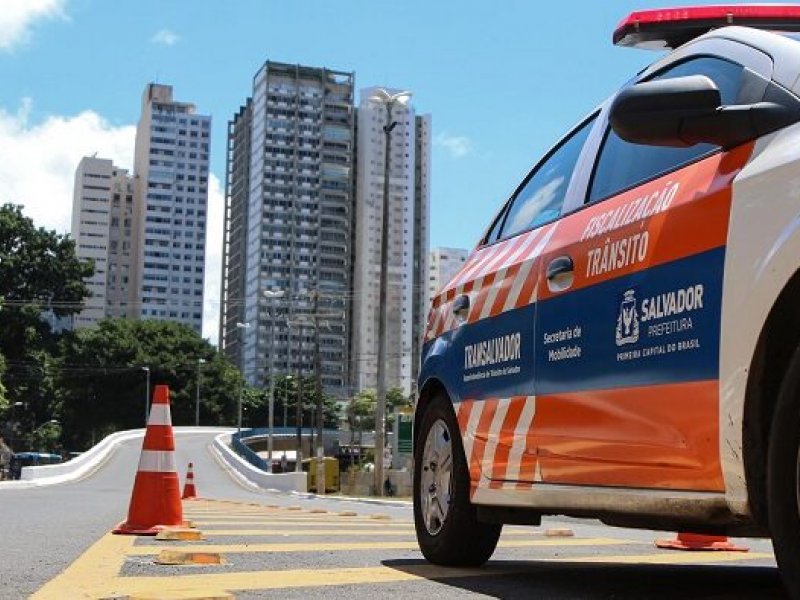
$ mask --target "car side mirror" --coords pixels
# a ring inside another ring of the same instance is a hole
[[[692,75],[683,77],[638,83],[623,90],[617,95],[610,108],[609,119],[612,129],[623,139],[630,142],[647,145],[675,147],[686,147],[701,143],[711,143],[725,148],[734,146],[774,131],[800,119],[798,108],[770,102],[760,102],[756,104],[723,106],[718,88],[708,76]]]

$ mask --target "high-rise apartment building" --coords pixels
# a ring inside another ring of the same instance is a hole
[[[228,124],[228,138],[220,331],[221,349],[240,367],[249,383],[261,384],[267,380],[269,365],[279,374],[313,374],[318,356],[322,383],[327,391],[339,394],[348,392],[349,324],[352,246],[354,139],[353,95],[354,77],[353,73],[267,61],[254,76],[252,96]],[[283,298],[268,298],[264,292],[283,292]]]
[[[151,83],[146,86],[142,98],[142,109],[136,135],[134,171],[136,200],[134,204],[135,226],[134,239],[135,264],[130,299],[134,317],[182,322],[201,334],[202,324],[211,117],[197,114],[194,104],[174,101],[172,86]]]
[[[92,295],[86,299],[84,309],[73,318],[74,328],[90,327],[103,318],[126,316],[129,310],[128,303],[132,256],[133,180],[126,170],[115,166],[111,160],[93,157],[84,157],[77,167],[74,184],[71,234],[76,243],[76,254],[81,259],[92,259],[96,272],[85,282]]]
[[[400,387],[407,393],[411,393],[418,366],[425,298],[423,278],[427,264],[430,161],[430,116],[416,116],[412,104],[393,104],[392,119],[396,124],[392,130],[389,163],[388,279],[386,305],[387,362],[386,367],[387,387]],[[379,293],[385,164],[385,127],[387,123],[386,105],[374,99],[379,94],[378,87],[361,90],[358,112],[355,255],[354,265],[352,357],[352,384],[355,389],[377,388],[378,323],[380,304]],[[390,95],[399,91],[387,89]]]
[[[448,283],[455,276],[465,263],[469,254],[469,250],[458,248],[451,248],[440,247],[430,250],[427,287],[427,296],[429,304],[442,287]]]

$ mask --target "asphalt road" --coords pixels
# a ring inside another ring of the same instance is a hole
[[[484,569],[456,570],[428,566],[415,547],[410,507],[251,491],[238,485],[209,453],[210,433],[181,433],[176,436],[176,458],[182,482],[187,463],[193,461],[199,496],[236,502],[187,502],[185,514],[197,522],[207,539],[190,546],[196,550],[223,552],[227,564],[218,566],[166,567],[154,564],[154,539],[106,535],[126,514],[141,443],[139,439],[122,445],[95,474],[73,484],[21,490],[0,486],[0,553],[0,598],[23,598],[55,579],[45,590],[56,589],[63,570],[90,573],[94,568],[83,551],[107,557],[119,553],[119,563],[112,566],[115,593],[141,592],[139,585],[167,591],[175,584],[207,591],[217,585],[235,592],[236,598],[293,598],[414,597],[463,598],[467,597],[585,599],[784,599],[768,541],[747,540],[751,553],[676,553],[654,549],[652,539],[670,534],[610,528],[589,520],[547,519],[545,527],[569,527],[576,533],[572,538],[546,538],[540,529],[507,527],[493,560]]]

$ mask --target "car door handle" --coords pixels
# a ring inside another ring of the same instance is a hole
[[[571,257],[564,255],[554,259],[548,264],[546,275],[548,282],[548,289],[552,292],[560,292],[569,288],[572,284],[574,280],[574,263]]]
[[[466,294],[462,294],[454,299],[452,306],[453,315],[461,322],[465,321],[468,315],[470,306],[470,297]]]

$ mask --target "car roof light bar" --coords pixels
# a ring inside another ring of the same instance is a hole
[[[613,44],[620,46],[657,50],[673,49],[713,29],[730,25],[736,25],[771,30],[791,32],[800,31],[800,5],[776,4],[740,4],[660,9],[636,11],[621,21],[613,34]]]

